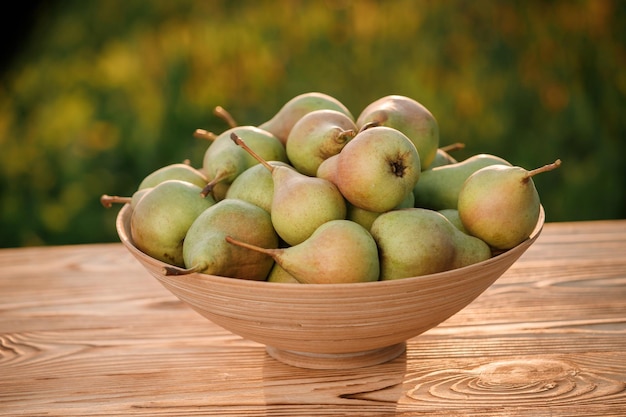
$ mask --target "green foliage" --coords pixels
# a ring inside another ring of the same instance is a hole
[[[13,246],[118,241],[113,225],[117,209],[106,210],[98,204],[101,193],[130,195],[145,175],[161,166],[187,159],[199,166],[207,144],[191,136],[196,127],[218,132],[227,126],[211,112],[218,104],[229,110],[240,124],[261,124],[292,96],[309,91],[321,91],[339,98],[356,116],[371,101],[391,93],[407,95],[428,106],[440,123],[441,145],[464,141],[466,149],[455,154],[460,159],[479,152],[494,153],[530,170],[560,157],[564,164],[558,171],[535,178],[549,221],[626,218],[625,124],[622,115],[626,90],[626,2],[608,0],[529,2],[369,0],[350,1],[107,1],[62,1],[48,12],[21,56],[3,76],[0,88],[0,246]]]

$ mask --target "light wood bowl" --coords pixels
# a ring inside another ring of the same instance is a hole
[[[223,328],[250,340],[264,344],[268,353],[282,362],[299,367],[323,369],[345,369],[379,364],[393,359],[404,352],[407,340],[438,325],[468,305],[495,281],[533,244],[540,234],[545,220],[543,208],[538,223],[531,237],[516,247],[487,260],[470,266],[435,274],[389,281],[343,284],[299,284],[244,280],[197,273],[178,276],[165,276],[163,270],[166,264],[150,257],[136,248],[131,240],[129,227],[132,210],[128,203],[119,211],[116,226],[121,241],[134,257],[167,289],[197,312]]]

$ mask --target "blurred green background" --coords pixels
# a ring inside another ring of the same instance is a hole
[[[338,98],[357,116],[368,103],[387,94],[406,94],[428,107],[439,121],[441,145],[462,141],[467,148],[454,154],[459,160],[476,153],[493,153],[529,170],[561,158],[560,170],[534,178],[550,221],[626,218],[626,125],[624,118],[626,87],[626,2],[605,0],[569,1],[299,1],[135,0],[40,2],[31,31],[3,67],[0,83],[0,247],[118,241],[113,222],[119,208],[105,209],[99,203],[100,194],[130,195],[144,176],[161,166],[188,159],[198,167],[207,144],[191,136],[196,127],[219,132],[227,126],[211,112],[218,104],[229,110],[240,124],[259,124],[271,117],[287,100],[302,92],[321,91]]]

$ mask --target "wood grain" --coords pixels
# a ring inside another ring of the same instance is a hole
[[[291,367],[269,357],[263,346],[231,334],[192,311],[162,287],[118,244],[110,244],[0,250],[0,415],[12,416],[157,415],[185,416],[202,415],[239,416],[412,416],[615,416],[626,415],[626,220],[546,224],[541,237],[509,271],[469,306],[445,322],[408,342],[407,352],[390,363],[354,370],[310,370]]]

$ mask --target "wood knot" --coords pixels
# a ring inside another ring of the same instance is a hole
[[[574,403],[581,400],[598,399],[626,391],[625,382],[584,371],[569,362],[555,359],[539,358],[516,358],[484,364],[472,369],[453,369],[432,372],[409,381],[416,384],[407,393],[408,397],[425,405],[430,404],[435,408],[456,408],[470,405],[478,407],[489,407],[546,405],[546,403],[561,404]]]

